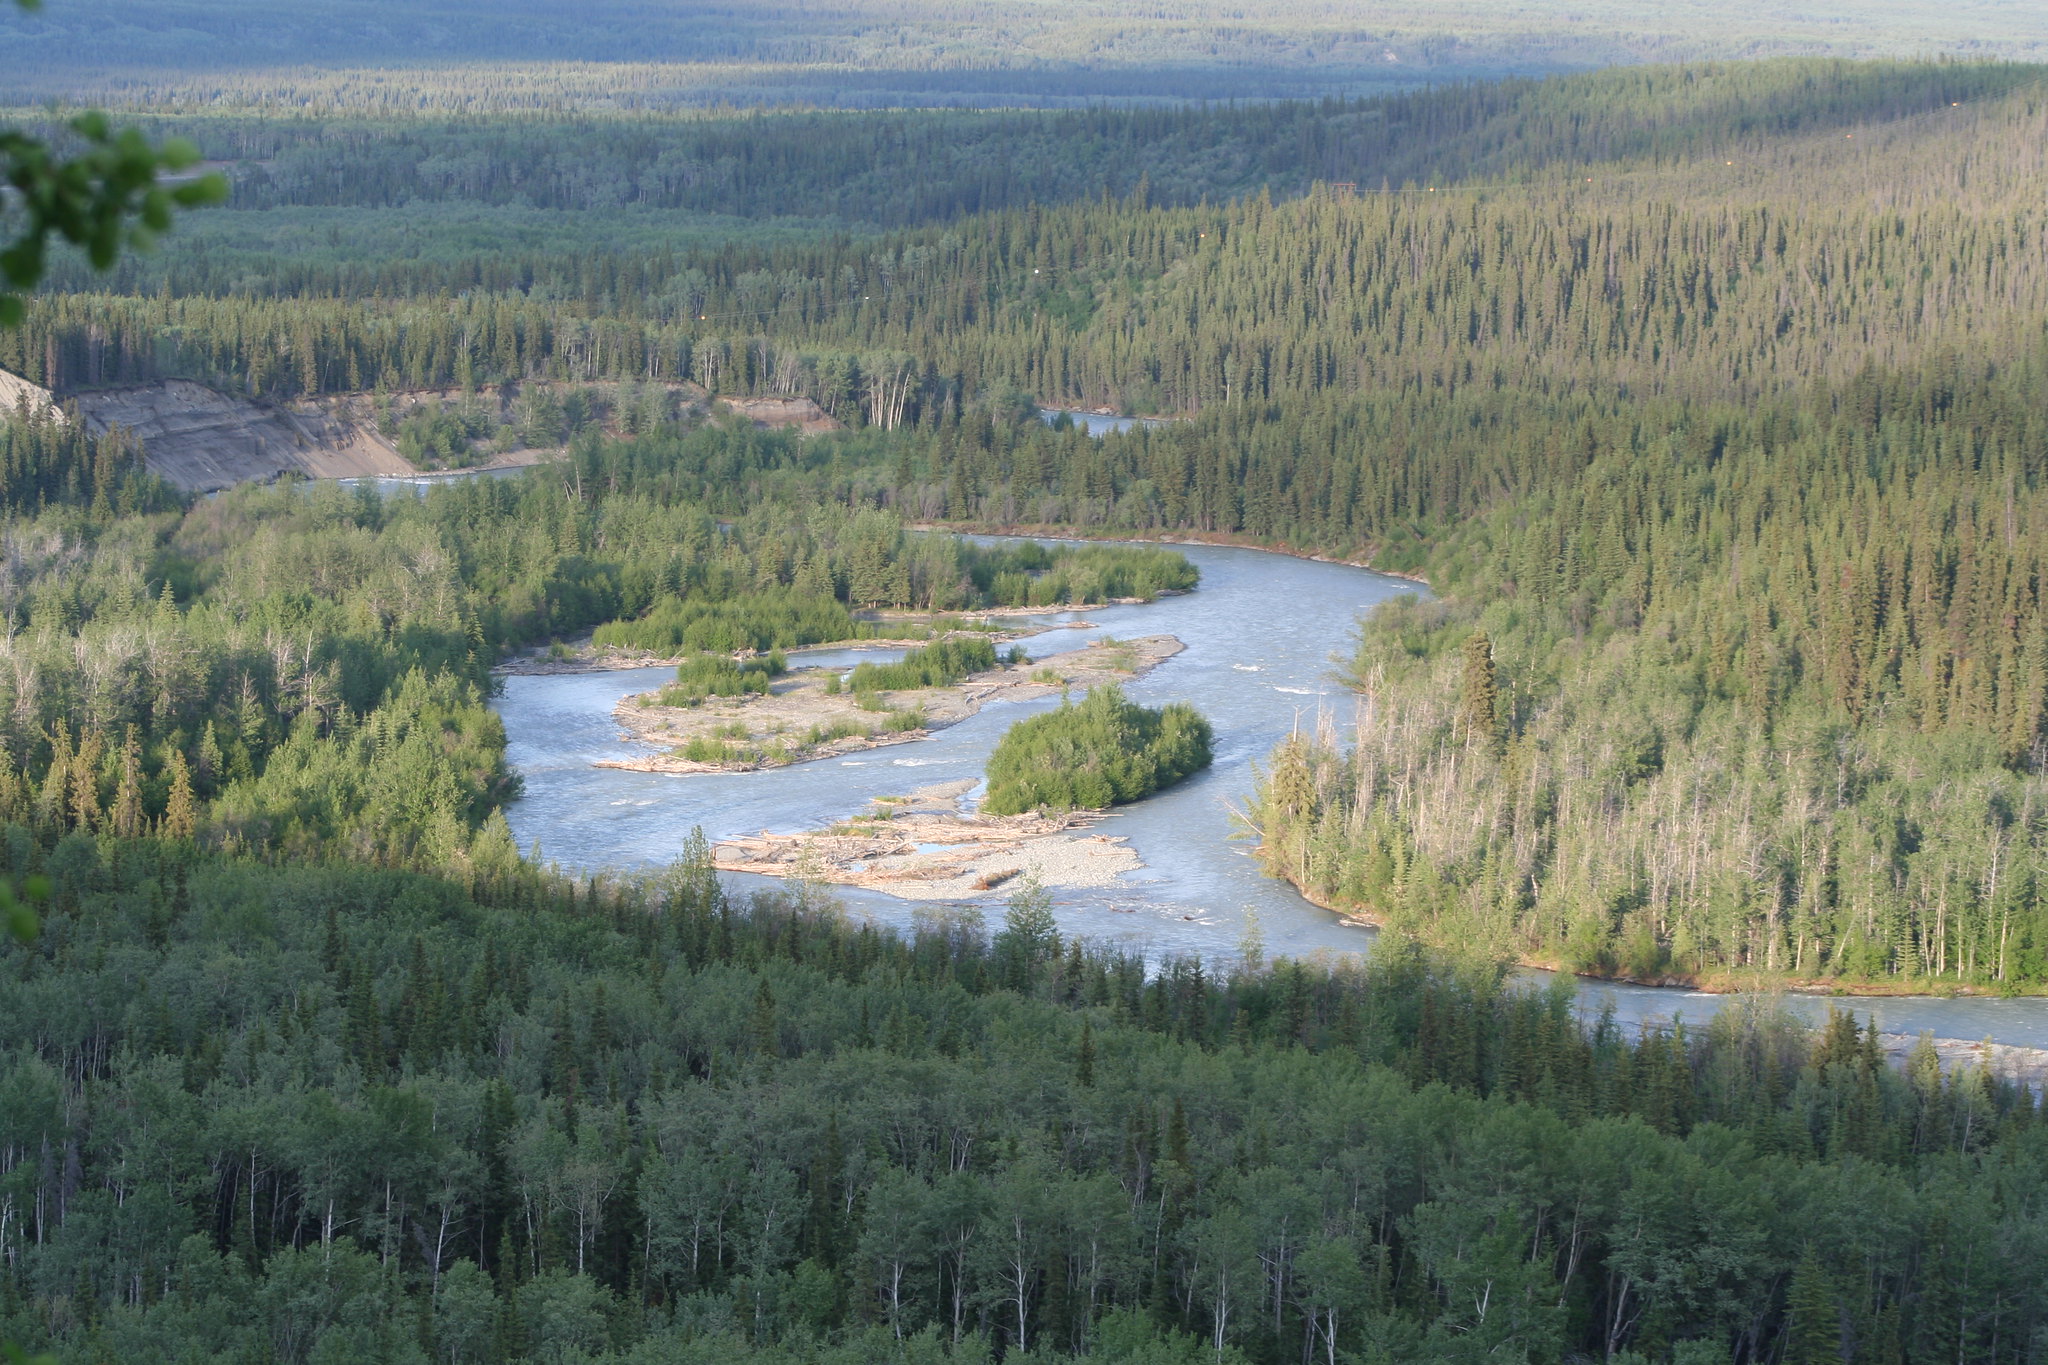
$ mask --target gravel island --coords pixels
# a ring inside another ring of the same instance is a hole
[[[622,699],[613,711],[630,738],[665,749],[643,757],[598,760],[597,767],[668,773],[744,772],[921,740],[974,714],[991,700],[1029,700],[1137,678],[1183,650],[1182,642],[1170,635],[1154,635],[1123,641],[1099,641],[1078,649],[972,674],[954,685],[858,695],[835,688],[840,669],[800,669],[774,681],[768,692],[729,698],[708,697],[695,706],[660,706],[657,693],[636,694]]]

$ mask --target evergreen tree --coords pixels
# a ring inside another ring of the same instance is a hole
[[[1459,699],[1459,725],[1466,742],[1490,750],[1496,747],[1500,726],[1498,683],[1492,643],[1484,631],[1473,633],[1463,646],[1463,666]]]

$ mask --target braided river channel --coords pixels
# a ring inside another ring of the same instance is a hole
[[[1201,585],[1190,594],[1042,619],[1060,625],[1021,642],[1033,657],[1064,651],[1103,636],[1176,635],[1187,649],[1126,689],[1139,702],[1191,701],[1216,727],[1215,760],[1208,772],[1106,817],[1099,831],[1126,837],[1146,865],[1110,887],[1053,892],[1063,931],[1159,954],[1193,954],[1218,961],[1236,957],[1252,909],[1270,955],[1370,952],[1374,934],[1304,900],[1286,883],[1264,876],[1234,811],[1252,790],[1253,769],[1295,725],[1313,725],[1323,709],[1348,729],[1354,700],[1333,675],[1333,655],[1347,652],[1358,616],[1379,602],[1422,589],[1410,582],[1353,567],[1240,548],[1180,546],[1201,571]],[[997,703],[923,741],[769,770],[737,774],[668,775],[592,767],[593,761],[647,752],[624,736],[611,711],[617,700],[667,682],[673,670],[654,669],[506,677],[496,704],[525,787],[506,813],[518,842],[569,870],[645,870],[675,860],[693,826],[712,838],[807,829],[859,812],[870,799],[954,779],[975,777],[1009,724],[1055,701]],[[1841,1001],[1888,1031],[2048,1048],[2048,999],[1864,997]],[[1592,1012],[1610,1000],[1619,1020],[1707,1019],[1725,997],[1585,980],[1579,990],[1581,1008]],[[850,914],[907,927],[914,906],[881,893],[834,887]],[[793,652],[791,664],[847,666],[887,651]],[[1822,998],[1793,996],[1787,1008],[1818,1019],[1828,1004]],[[735,892],[774,884],[768,880],[724,873]],[[992,925],[1001,921],[1001,892],[979,902]]]

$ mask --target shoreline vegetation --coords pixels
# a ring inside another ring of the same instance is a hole
[[[1191,589],[1162,589],[1152,596],[1124,596],[1094,601],[1011,607],[972,612],[948,613],[882,609],[854,614],[854,621],[882,630],[894,626],[905,630],[901,635],[880,634],[814,642],[782,648],[800,651],[917,649],[949,637],[978,636],[996,643],[1011,643],[1053,630],[1094,628],[1086,619],[1060,623],[1027,623],[1027,618],[1089,611],[1107,606],[1144,605]],[[491,671],[499,676],[549,676],[680,666],[701,655],[691,652],[661,654],[619,645],[599,645],[588,631],[579,640],[532,647],[496,662]],[[738,651],[735,658],[752,657],[756,651]]]
[[[696,653],[657,654],[611,646],[596,646],[588,635],[578,642],[554,647],[539,647],[500,662],[491,670],[499,676],[546,676],[623,671],[660,667],[678,668],[703,655]],[[1061,627],[1047,626],[1009,630],[981,627],[973,623],[984,618],[967,617],[952,621],[936,617],[926,629],[930,633],[853,638],[802,645],[801,651],[916,649],[957,634],[977,634],[1002,644]],[[758,656],[756,651],[742,651],[733,656],[737,661]],[[1074,624],[1085,629],[1086,622]]]
[[[624,697],[612,711],[631,739],[668,748],[643,758],[598,760],[594,767],[681,774],[755,771],[920,740],[970,717],[992,701],[1027,701],[1141,677],[1185,649],[1171,634],[1102,641],[1031,661],[1016,651],[999,663],[991,643],[977,638],[948,637],[913,652],[899,665],[861,664],[843,680],[840,668],[798,669],[764,683],[767,690],[706,697],[686,705],[663,704],[665,690]],[[933,676],[933,685],[919,685],[916,661],[957,643],[976,667]],[[863,686],[863,671],[874,683]]]
[[[1127,546],[1047,546],[1028,540],[993,547],[958,538],[907,537],[894,517],[855,512],[854,521],[871,521],[840,565],[794,561],[751,592],[736,582],[727,593],[709,595],[680,582],[634,619],[616,619],[593,630],[593,646],[694,653],[809,647],[878,633],[862,612],[919,608],[929,616],[1036,609],[1064,610],[1132,599],[1149,602],[1163,592],[1193,590],[1199,577],[1183,555],[1163,549]]]
[[[1620,969],[1569,966],[1551,955],[1510,953],[1506,958],[1516,967],[1568,975],[1586,982],[1730,996],[1782,993],[1842,1000],[1928,998],[2037,999],[2048,997],[2048,987],[2016,991],[1991,989],[1969,983],[1930,980],[1872,981],[1847,978],[1805,978],[1759,971],[1692,974],[1675,970],[1658,973],[1633,973]],[[1343,903],[1339,898],[1304,883],[1296,874],[1273,868],[1269,850],[1262,844],[1253,850],[1269,875],[1288,884],[1304,900],[1350,925],[1382,932],[1390,927],[1385,918],[1360,905]]]
[[[1115,532],[1042,524],[1016,525],[970,521],[924,521],[906,523],[904,530],[917,533],[1017,537],[1022,539],[1074,541],[1108,545],[1127,544],[1168,548],[1191,547],[1257,550],[1311,562],[1342,565],[1410,582],[1435,590],[1429,579],[1419,572],[1378,566],[1369,559],[1322,553],[1271,537],[1221,532],[1175,534],[1169,533]]]
[[[1802,995],[1843,1001],[1853,1019],[1855,1001],[1903,998],[2010,998],[2000,993],[1940,982],[1892,983],[1845,983],[1774,978],[1764,974],[1688,977],[1670,973],[1659,978],[1573,969],[1555,960],[1531,955],[1512,958],[1514,967],[1545,971],[1584,985],[1624,985],[1764,1001],[1775,995]],[[1874,1033],[1878,1047],[1895,1068],[1910,1071],[1923,1047],[1932,1053],[1944,1074],[1968,1068],[2041,1091],[2048,1091],[2048,1048],[1920,1033]],[[1285,873],[1274,872],[1268,863],[1268,874],[1288,883],[1305,900],[1350,925],[1384,932],[1389,927],[1383,919],[1360,906],[1346,906]],[[1684,1013],[1674,1009],[1662,1024],[1674,1027]],[[1263,845],[1252,850],[1265,863],[1267,851]]]
[[[1011,638],[1034,632],[998,625],[996,620],[1081,611],[1104,605],[1140,604],[1194,590],[1200,577],[1184,555],[1163,548],[1101,545],[1049,547],[1023,538],[1009,545],[979,545],[959,536],[910,536],[892,514],[870,511],[816,513],[839,524],[844,540],[823,553],[800,544],[794,555],[786,544],[770,552],[751,586],[735,579],[697,581],[673,565],[660,585],[648,584],[637,608],[595,625],[574,648],[560,639],[501,658],[491,671],[501,674],[593,671],[683,663],[711,653],[743,658],[776,650],[921,645],[964,635]],[[738,523],[719,522],[702,529],[720,536]]]

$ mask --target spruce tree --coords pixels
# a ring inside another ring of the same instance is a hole
[[[1785,1365],[1841,1365],[1841,1330],[1839,1313],[1828,1277],[1809,1246],[1795,1271],[1787,1291]]]
[[[1477,631],[1467,640],[1463,648],[1463,670],[1458,713],[1461,736],[1466,743],[1480,746],[1490,751],[1497,747],[1500,721],[1498,682],[1491,638],[1483,631]]]

